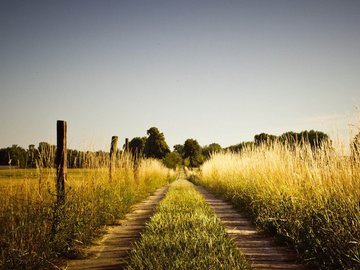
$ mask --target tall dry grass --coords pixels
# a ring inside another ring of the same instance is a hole
[[[245,150],[241,154],[231,153],[219,153],[214,155],[201,168],[200,181],[208,187],[222,194],[240,208],[247,212],[256,224],[263,229],[274,234],[295,248],[304,260],[313,264],[322,269],[359,269],[360,261],[360,163],[358,159],[345,156],[338,154],[329,146],[314,151],[309,147],[292,147],[281,144],[276,144],[270,147],[266,146]]]
[[[78,256],[82,247],[88,244],[101,233],[104,224],[112,224],[130,210],[131,205],[145,197],[159,187],[174,179],[174,174],[164,167],[157,160],[141,160],[135,173],[131,157],[127,155],[120,155],[117,160],[116,168],[112,181],[109,181],[109,167],[95,167],[100,161],[93,160],[92,169],[70,169],[66,186],[66,203],[60,208],[56,208],[55,177],[55,170],[41,168],[29,170],[0,171],[0,269],[21,269],[56,268],[60,258]]]

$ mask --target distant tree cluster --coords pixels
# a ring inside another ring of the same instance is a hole
[[[151,127],[147,132],[147,137],[135,137],[128,143],[128,149],[135,161],[142,158],[152,158],[161,159],[166,166],[174,169],[180,166],[194,167],[199,167],[205,161],[210,158],[213,153],[224,151],[240,152],[246,149],[253,149],[256,147],[265,145],[270,146],[276,142],[285,144],[291,147],[298,146],[309,145],[313,149],[321,148],[325,144],[331,144],[329,137],[325,132],[311,130],[299,132],[286,132],[279,136],[263,133],[258,134],[254,136],[254,141],[243,142],[223,149],[219,144],[214,143],[201,147],[197,140],[191,138],[186,140],[183,144],[175,144],[172,153],[165,140],[164,134],[155,127]],[[39,167],[53,167],[56,149],[56,146],[45,142],[40,142],[37,148],[32,143],[27,150],[17,145],[0,149],[0,165],[24,167],[32,168]],[[76,150],[68,149],[67,155],[68,165],[69,168],[87,168],[108,166],[109,158],[109,153],[104,151],[93,152],[89,151],[84,152]],[[351,155],[355,160],[360,161],[360,133],[355,136],[351,146]]]
[[[281,143],[287,143],[291,145],[310,145],[312,149],[316,149],[320,148],[325,144],[331,144],[330,138],[329,137],[326,133],[319,131],[309,130],[311,131],[303,131],[299,133],[291,132],[287,132],[281,135],[279,139]]]
[[[148,137],[136,137],[132,139],[129,143],[129,149],[135,159],[142,158],[150,158],[163,159],[166,155],[171,152],[165,140],[165,137],[163,133],[159,131],[157,127],[151,127],[147,132]]]
[[[240,152],[246,149],[253,149],[255,146],[255,142],[251,141],[247,141],[249,142],[244,142],[234,145],[232,145],[226,148],[226,150],[233,152]]]
[[[330,138],[326,133],[319,131],[309,130],[311,131],[303,131],[298,133],[294,132],[286,132],[279,136],[277,136],[265,133],[261,133],[254,136],[254,141],[245,142],[235,145],[230,146],[226,149],[235,152],[240,152],[245,149],[252,148],[259,146],[264,145],[270,146],[276,142],[282,143],[287,145],[291,147],[309,145],[313,150],[321,148],[325,144],[331,144]]]
[[[182,165],[194,168],[198,167],[203,164],[203,162],[211,157],[212,153],[219,152],[223,150],[219,144],[213,143],[203,147],[201,147],[197,140],[189,138],[185,141],[183,145],[180,144],[174,145],[174,151],[168,154],[163,160],[165,165],[170,168],[174,168],[178,167]]]
[[[187,139],[184,144],[184,148],[183,149],[184,153],[183,155],[184,161],[184,165],[192,167],[198,167],[204,162],[204,158],[202,153],[202,149],[198,142],[194,139]]]
[[[213,153],[221,152],[223,150],[221,146],[222,145],[220,145],[216,143],[212,143],[208,145],[203,147],[202,149],[202,153],[204,157],[205,160],[209,159]]]
[[[266,144],[271,144],[275,142],[278,138],[277,136],[264,133],[262,133],[254,136],[254,141],[255,145]]]
[[[165,140],[164,134],[159,131],[156,127],[153,127],[148,130],[147,131],[148,137],[145,143],[144,148],[144,153],[145,157],[152,158],[162,159],[163,158],[170,152],[169,148]]]
[[[135,159],[142,158],[152,158],[161,159],[166,167],[174,169],[183,165],[190,167],[199,167],[204,161],[210,157],[213,152],[217,152],[222,150],[221,146],[215,143],[202,147],[199,144],[195,139],[187,139],[182,146],[182,144],[174,145],[174,150],[171,152],[166,142],[164,134],[156,127],[152,127],[147,130],[147,137],[134,137],[129,143],[129,149]]]
[[[146,137],[134,137],[129,143],[129,147],[130,151],[135,159],[143,157],[145,144],[147,139]]]
[[[29,149],[25,149],[17,145],[13,145],[10,147],[0,149],[0,165],[5,166],[16,166],[22,168],[50,168],[54,167],[56,148],[57,147],[46,142],[40,142],[37,149],[34,144],[29,145]],[[105,166],[108,162],[108,153],[103,151],[92,152],[90,151],[81,151],[69,149],[68,148],[67,153],[68,168],[88,168]]]
[[[45,142],[40,142],[37,148],[32,143],[27,150],[17,145],[1,149],[0,150],[0,165],[11,166],[17,166],[23,168],[33,168],[37,167],[44,168],[49,168],[54,167],[56,150],[56,146]],[[152,158],[163,159],[170,151],[165,139],[164,134],[159,131],[156,127],[151,127],[147,132],[148,137],[134,137],[129,143],[129,150],[132,154],[135,160],[141,158]],[[101,151],[94,152],[88,151],[80,151],[71,149],[67,149],[67,154],[68,168],[85,168],[102,167],[107,166],[109,159],[109,152]]]
[[[181,166],[183,162],[183,158],[182,157],[178,152],[174,151],[167,154],[166,155],[163,159],[163,162],[165,166],[172,169],[176,169],[177,167]]]
[[[25,167],[28,161],[28,155],[31,155],[26,150],[19,146],[14,144],[10,147],[0,149],[0,164],[3,165],[14,166]]]

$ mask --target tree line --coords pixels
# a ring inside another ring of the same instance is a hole
[[[189,138],[182,144],[175,144],[171,152],[164,135],[157,127],[152,127],[147,130],[147,136],[139,137],[135,137],[129,141],[128,145],[124,145],[122,150],[118,149],[118,153],[125,151],[129,151],[132,155],[135,161],[141,158],[153,158],[162,160],[165,165],[170,168],[175,168],[181,166],[194,167],[198,167],[210,158],[211,154],[216,152],[225,151],[240,152],[248,148],[253,148],[264,145],[272,146],[275,142],[285,144],[291,147],[307,145],[315,150],[320,148],[326,144],[331,146],[331,141],[328,135],[324,132],[311,130],[299,132],[286,132],[279,136],[263,133],[255,135],[253,141],[242,142],[238,144],[223,148],[217,143],[201,146],[196,139]],[[54,165],[56,146],[45,142],[40,142],[37,148],[32,144],[26,149],[14,144],[10,147],[0,149],[0,165],[17,166],[22,168],[49,167],[53,167]],[[109,159],[109,152],[103,151],[91,152],[68,149],[67,155],[68,165],[69,168],[86,168],[107,166]],[[353,157],[360,158],[360,133],[355,136],[351,145],[351,152]]]
[[[38,167],[45,168],[50,168],[54,167],[55,161],[56,146],[45,142],[40,142],[37,148],[34,144],[29,145],[28,149],[25,149],[15,144],[10,147],[0,149],[0,166],[16,166],[20,168],[34,168]],[[80,151],[71,149],[67,149],[67,154],[68,168],[86,168],[104,166],[108,163],[108,152],[102,151],[90,152],[92,151]]]
[[[326,145],[331,147],[332,142],[327,134],[323,132],[314,130],[304,131],[298,133],[290,131],[286,132],[279,136],[263,133],[255,135],[253,141],[242,142],[238,144],[223,148],[217,143],[212,143],[201,147],[197,140],[190,138],[185,141],[184,144],[175,144],[172,152],[170,150],[165,140],[164,134],[159,131],[155,126],[147,131],[148,137],[136,137],[131,140],[129,144],[130,151],[137,157],[149,157],[161,159],[166,166],[170,168],[175,168],[181,166],[194,167],[198,167],[210,158],[211,154],[217,152],[225,151],[240,152],[248,148],[253,148],[266,145],[266,146],[270,146],[276,143],[280,143],[285,144],[289,147],[301,146],[308,146],[313,150],[319,149]],[[360,141],[360,134],[354,140],[351,148],[356,150],[359,154],[360,150],[360,147],[356,148],[356,140]]]
[[[226,149],[236,152],[239,152],[246,148],[253,148],[262,145],[266,145],[270,146],[277,143],[285,144],[290,147],[301,146],[310,146],[312,150],[318,149],[326,145],[331,146],[332,143],[329,137],[326,133],[319,131],[312,130],[308,131],[307,130],[298,133],[290,131],[284,133],[279,136],[274,135],[265,133],[261,133],[254,136],[254,140],[240,143],[235,145],[230,146]]]

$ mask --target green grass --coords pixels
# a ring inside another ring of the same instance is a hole
[[[136,243],[134,248],[131,253],[131,259],[128,269],[134,270],[149,269],[249,269],[245,260],[242,256],[232,240],[229,239],[223,226],[200,194],[194,188],[189,182],[180,180],[172,184],[166,196],[157,209],[155,214],[147,225],[146,229],[139,242]]]
[[[109,168],[83,169],[69,170],[68,179],[66,183],[66,204],[56,210],[55,171],[51,169],[34,170],[30,169],[6,170],[0,170],[0,269],[28,269],[51,268],[58,264],[62,258],[79,256],[81,248],[91,243],[93,239],[101,234],[102,226],[115,223],[120,218],[130,209],[131,205],[145,197],[174,178],[170,171],[154,160],[143,160],[135,177],[132,164],[125,159],[119,161],[113,180],[109,181]],[[59,217],[59,222],[54,221]]]

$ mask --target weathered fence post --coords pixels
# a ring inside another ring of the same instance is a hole
[[[125,138],[125,144],[124,148],[125,152],[128,152],[130,150],[129,147],[129,139],[127,138]]]
[[[65,183],[67,176],[67,125],[66,121],[62,121],[58,120],[57,123],[57,145],[55,161],[56,167],[56,183],[57,197],[57,201],[59,205],[63,204],[65,201]]]
[[[118,136],[112,136],[111,142],[110,153],[110,157],[109,174],[109,179],[112,180],[113,175],[115,168],[115,164],[116,154],[117,148]]]
[[[62,121],[58,120],[57,123],[57,145],[55,158],[56,174],[56,186],[57,200],[54,208],[52,228],[51,231],[51,238],[50,242],[56,241],[56,235],[58,234],[60,221],[62,216],[63,206],[65,202],[65,183],[67,176],[67,125],[66,121]]]

